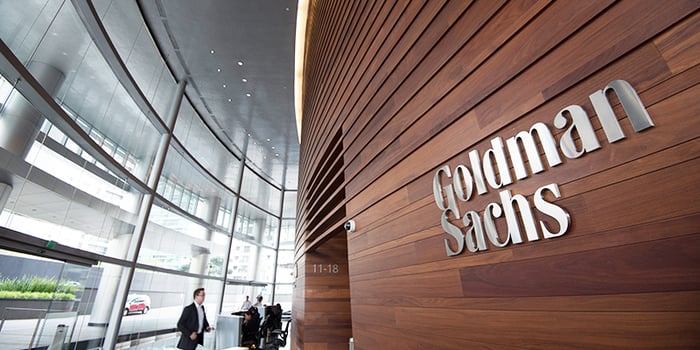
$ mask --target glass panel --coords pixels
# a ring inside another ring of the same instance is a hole
[[[12,84],[6,80],[3,76],[0,76],[0,108],[2,108],[7,102],[14,88]]]
[[[4,1],[0,2],[0,36],[5,43],[22,62],[27,62],[30,56],[41,40],[48,29],[57,13],[64,5],[64,1],[42,1],[35,0],[31,1]],[[51,35],[55,40],[60,41],[79,38],[71,38],[72,31],[51,32]],[[55,20],[54,25],[63,26],[76,26],[79,22],[71,21],[66,22],[64,17],[60,17]]]
[[[117,344],[117,348],[129,348],[134,340],[140,345],[136,348],[175,348],[178,338],[175,333],[175,325],[181,314],[184,307],[192,303],[194,290],[198,288],[205,288],[204,307],[208,321],[211,327],[215,326],[221,300],[222,281],[174,275],[145,270],[137,270],[135,273],[125,308],[131,310],[127,316],[123,316],[119,333],[121,339],[129,339],[123,343]],[[215,331],[205,334],[204,339],[205,348],[213,349]],[[173,330],[171,334],[162,334],[154,338],[154,331]],[[147,306],[149,311],[143,312]]]
[[[66,263],[59,263],[62,267],[61,274],[58,279],[58,284],[52,301],[44,320],[41,333],[38,336],[36,346],[52,344],[71,344],[73,335],[80,338],[84,317],[78,317],[81,307],[81,297],[87,290],[88,275],[94,275],[96,271],[89,267]],[[83,305],[82,310],[87,310],[88,305]],[[72,295],[76,296],[71,300]]]
[[[286,189],[294,190],[298,189],[298,164],[288,164],[286,169],[285,186]]]
[[[288,283],[290,284],[294,282],[294,263],[293,265],[294,252],[290,250],[288,251],[278,251],[278,257],[277,274],[276,283]]]
[[[49,126],[49,129],[48,136],[58,142],[63,144],[66,140],[66,136],[61,132],[59,128]]]
[[[58,142],[47,142],[52,139],[47,138],[43,144],[35,141],[29,144],[28,155],[22,160],[6,151],[3,156],[13,158],[5,170],[15,175],[9,199],[0,217],[0,225],[38,238],[55,241],[61,244],[91,252],[119,258],[124,258],[136,220],[136,215],[141,194],[134,189],[127,186],[123,179],[115,175],[101,170],[92,163],[86,161]],[[40,115],[38,111],[26,110],[26,113]],[[77,152],[86,156],[85,149]]]
[[[290,219],[282,219],[282,226],[281,230],[280,237],[279,249],[281,250],[285,249],[292,250],[294,249],[295,235],[296,224],[296,220]]]
[[[240,202],[236,221],[236,225],[234,233],[237,238],[259,243],[271,248],[276,248],[278,235],[278,230],[279,220],[271,215],[266,213],[243,200]]]
[[[184,189],[182,186],[176,185],[174,190],[173,195],[170,199],[171,202],[176,205],[182,208],[181,203],[182,196]],[[188,209],[188,206],[186,206],[186,207],[182,209]]]
[[[297,191],[284,191],[284,200],[283,211],[282,218],[296,218],[297,198]]]
[[[59,94],[62,98],[61,102],[66,108],[71,110],[75,117],[81,119],[81,124],[85,125],[90,128],[89,134],[98,144],[102,144],[108,154],[114,155],[116,150],[128,155],[137,164],[132,173],[145,182],[148,177],[150,168],[146,165],[151,163],[157,150],[160,135],[152,124],[146,118],[113,75],[107,64],[93,45],[86,52],[85,60],[73,68],[75,72],[71,80],[67,80],[63,85]],[[123,157],[116,159],[119,164],[125,165]]]
[[[218,210],[216,221],[216,225],[222,228],[227,232],[231,232],[231,229],[233,225],[233,208],[235,204],[235,196],[231,196],[226,200],[222,200]]]
[[[275,264],[274,264],[276,252],[272,249],[260,248],[259,249],[257,264],[256,280],[259,281],[272,283],[274,281],[275,273]],[[263,296],[266,296],[266,300],[271,300],[272,288],[265,288],[264,291]]]
[[[159,138],[156,130],[143,115],[114,76],[108,66],[83,29],[71,34],[78,42],[85,41],[85,49],[70,51],[75,57],[62,58],[61,72],[66,76],[56,93],[60,103],[71,117],[76,118],[97,143],[106,147],[107,153],[113,155],[115,149],[120,149],[142,162],[150,162],[154,156]],[[36,57],[45,57],[49,62],[54,60],[50,58],[57,54],[52,40],[46,40],[39,45]],[[149,167],[140,167],[134,174],[143,180],[147,178]],[[67,12],[66,17],[75,17],[71,6],[65,6],[61,13]],[[116,160],[122,165],[123,160]],[[120,120],[119,124],[113,121]]]
[[[0,301],[2,313],[2,328],[0,328],[0,348],[7,349],[38,348],[54,344],[67,344],[92,337],[100,338],[104,336],[104,328],[86,329],[87,318],[92,306],[89,295],[94,289],[92,282],[98,274],[96,268],[65,263],[55,260],[0,250]]]
[[[131,172],[145,182],[152,170],[160,135],[131,100],[91,41],[70,1],[50,0],[22,1],[0,1],[0,37],[33,73],[33,62],[58,62],[64,78],[55,91],[59,105],[98,145],[82,150],[80,141],[68,139],[69,130],[61,130],[48,122],[36,124],[49,137],[43,142],[29,141],[24,158],[0,149],[0,156],[13,180],[10,197],[0,216],[0,225],[36,237],[78,249],[122,260],[124,265],[136,260],[142,267],[157,266],[162,269],[196,274],[199,278],[140,269],[134,272],[130,291],[145,305],[150,298],[148,310],[138,304],[122,320],[119,339],[132,339],[142,344],[159,342],[149,338],[156,331],[171,330],[183,306],[190,303],[193,289],[200,286],[207,288],[206,306],[211,320],[217,314],[224,274],[229,280],[263,283],[257,286],[231,284],[226,286],[225,311],[238,309],[247,294],[253,302],[260,294],[266,303],[272,302],[273,289],[277,303],[291,295],[291,286],[286,284],[289,267],[284,261],[293,259],[294,205],[296,193],[286,195],[284,209],[286,219],[280,229],[282,167],[280,159],[263,162],[268,155],[252,146],[253,158],[262,155],[265,177],[273,176],[273,186],[246,168],[245,195],[236,213],[235,194],[239,189],[241,162],[210,131],[185,99],[174,131],[176,138],[197,162],[170,147],[157,196],[145,229],[142,245],[137,251],[133,233],[139,231],[138,213],[144,194],[126,184],[124,173]],[[136,2],[96,0],[94,4],[116,48],[147,98],[159,114],[164,114],[175,86],[139,17]],[[56,321],[69,324],[69,341],[83,341],[87,348],[100,348],[110,316],[122,314],[127,307],[115,299],[121,279],[131,274],[129,268],[102,262],[79,277],[71,277],[66,283],[79,288],[75,298],[78,316],[74,324],[60,315],[48,319],[34,317],[45,325],[34,340],[24,339],[20,348],[42,345],[55,335]],[[111,172],[93,157],[101,146],[123,167]],[[11,106],[11,84],[1,81],[0,102],[4,112]],[[234,153],[248,140],[242,127],[232,134]],[[287,169],[286,188],[296,188],[296,170]],[[285,250],[278,261],[275,255],[280,230],[283,238],[279,245]],[[164,346],[173,346],[178,338],[164,333]],[[1,276],[14,265],[0,263]],[[215,338],[213,334],[205,337],[205,347]],[[69,276],[71,267],[65,264],[63,276]],[[46,115],[48,121],[57,121],[58,115]],[[232,244],[230,235],[234,221],[236,227]],[[138,257],[127,255],[129,250],[140,253]],[[274,287],[275,273],[282,284]],[[0,346],[9,337],[0,336]],[[2,336],[11,328],[2,328]],[[232,253],[227,257],[229,243]]]
[[[67,141],[66,139],[66,145],[65,145],[67,149],[78,155],[80,155],[82,154],[82,150],[79,145],[78,145],[72,140],[68,139]]]
[[[253,244],[234,239],[230,257],[229,258],[229,267],[227,280],[250,281],[255,280],[256,272],[255,265],[258,260],[258,247]]]
[[[27,67],[47,89],[49,93],[55,93],[59,102],[72,118],[81,119],[91,128],[98,130],[96,140],[101,146],[105,141],[109,154],[114,154],[114,149],[122,149],[134,159],[149,163],[154,157],[159,137],[155,129],[145,118],[113,75],[111,70],[91,41],[71,4],[67,2],[62,6],[57,6],[58,1],[51,1],[47,3],[37,1],[15,2],[10,1],[0,4],[7,12],[1,11],[4,29],[0,29],[5,41],[16,38],[15,30],[27,34],[17,53],[20,59],[28,62]],[[4,17],[9,13],[17,13],[18,18],[25,18],[30,11],[40,14],[27,16],[37,20],[32,26],[26,27]],[[135,174],[143,180],[147,178],[149,167],[136,167]],[[46,67],[58,73],[57,81],[50,75],[45,75],[41,69]],[[24,45],[31,42],[31,56],[23,55]],[[54,19],[44,24],[48,16],[56,14]],[[53,65],[40,64],[36,62],[57,62]],[[50,121],[55,116],[46,116]],[[43,38],[37,42],[34,37]],[[113,123],[118,118],[120,123]]]
[[[241,196],[250,202],[254,203],[267,211],[276,215],[279,215],[280,211],[281,191],[265,181],[247,167],[244,169],[243,182],[241,192]]]
[[[282,307],[283,311],[286,313],[282,315],[284,319],[291,317],[292,302],[292,298],[293,284],[277,284],[275,287],[275,303],[279,303]]]
[[[229,284],[226,287],[223,310],[224,313],[230,313],[248,310],[252,305],[256,303],[256,297],[259,293],[262,287],[258,287],[246,285]],[[249,304],[245,302],[247,296]],[[251,306],[245,307],[247,305]]]
[[[92,42],[70,2],[50,1],[46,2],[32,1],[20,2],[9,1],[0,3],[1,24],[0,34],[5,42],[14,41],[18,32],[25,34],[15,52],[21,60],[25,61],[30,72],[42,74],[41,68],[47,67],[58,72],[61,79],[44,82],[41,74],[37,78],[47,89],[49,93],[54,93],[72,118],[82,118],[90,127],[99,130],[98,144],[103,144],[102,136],[109,147],[108,153],[113,154],[113,149],[122,148],[140,163],[148,163],[153,159],[159,138],[156,130],[142,114],[116,79],[111,70]],[[143,180],[147,179],[149,167],[137,166],[134,174]],[[23,18],[34,24],[27,26],[8,18],[9,14],[17,14],[17,18]],[[51,65],[36,62],[53,62]],[[55,89],[49,84],[57,84]],[[46,116],[50,121],[54,116]],[[30,55],[24,53],[26,48]]]
[[[99,131],[95,129],[88,125],[89,131],[88,133],[90,137],[97,145],[101,145],[104,141],[104,136]],[[83,124],[87,124],[87,122],[83,121]]]
[[[219,231],[213,231],[202,225],[197,223],[175,211],[171,211],[154,204],[137,261],[140,263],[167,269],[206,275],[214,275],[223,277],[223,267],[213,265],[212,261],[224,261],[230,237],[226,233]]]
[[[241,281],[253,281],[261,283],[273,283],[275,264],[274,266],[275,251],[248,243],[234,240],[229,262],[228,280]],[[266,300],[270,300],[272,289],[263,287],[259,293],[267,295]]]
[[[102,148],[107,154],[112,155],[113,155],[116,150],[116,144],[112,141],[106,138],[102,144]]]
[[[127,1],[98,0],[93,2],[96,9],[100,15],[103,24],[112,42],[125,65],[147,99],[159,115],[163,119],[167,113],[171,97],[176,90],[177,84],[167,69],[146,28],[136,2]]]
[[[285,171],[287,167],[285,164],[285,155],[280,155],[279,150],[271,149],[267,140],[263,141],[252,138],[247,143],[247,150],[246,155],[249,160],[247,164],[251,166],[256,172],[272,182],[277,187],[281,187],[284,182]],[[290,187],[296,189],[296,187]]]
[[[232,209],[234,194],[209,177],[209,175],[182,155],[175,148],[170,147],[161,176],[161,181],[156,191],[173,204],[207,222],[211,224],[216,224],[216,216],[222,203]],[[164,187],[162,179],[167,179]]]
[[[210,131],[186,99],[182,101],[181,109],[175,127],[174,134],[177,139],[187,150],[202,166],[206,170],[233,191],[238,191],[240,166],[240,160],[232,155]]]

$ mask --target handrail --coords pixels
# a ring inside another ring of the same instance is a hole
[[[14,311],[23,311],[25,312],[38,311],[37,315],[38,315],[37,321],[31,338],[29,343],[28,348],[29,349],[33,348],[32,344],[33,344],[40,324],[43,319],[44,321],[46,316],[47,310],[43,309],[28,308],[10,307],[4,307],[2,314],[2,319],[0,322],[0,332],[1,332],[5,322],[5,314],[7,310]]]

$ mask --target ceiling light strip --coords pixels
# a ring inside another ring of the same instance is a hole
[[[309,0],[299,0],[297,11],[296,36],[295,41],[295,76],[294,87],[295,109],[298,138],[299,143],[301,143],[302,117],[303,106],[302,102],[303,88],[303,74],[305,62],[305,49],[306,29],[309,7]]]

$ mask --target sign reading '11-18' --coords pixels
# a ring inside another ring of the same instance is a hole
[[[451,169],[447,164],[436,171],[433,181],[434,200],[441,211],[441,226],[452,239],[444,239],[447,256],[459,255],[466,247],[471,253],[488,249],[487,241],[497,247],[504,247],[510,243],[517,244],[524,242],[521,224],[527,241],[536,241],[540,239],[538,226],[544,238],[560,237],[568,231],[571,221],[568,211],[544,198],[548,191],[556,198],[561,198],[558,184],[552,183],[541,187],[534,192],[532,205],[524,195],[511,193],[507,188],[499,192],[500,203],[490,203],[484,208],[482,217],[475,209],[460,213],[457,201],[468,202],[474,191],[479,195],[487,193],[489,189],[500,189],[514,182],[510,170],[511,166],[517,181],[529,177],[520,146],[522,144],[531,173],[536,174],[545,170],[534,136],[538,136],[545,160],[550,168],[563,163],[560,154],[569,159],[576,159],[601,147],[588,115],[580,105],[571,105],[561,110],[554,118],[553,126],[564,131],[557,142],[546,123],[537,122],[527,131],[521,131],[504,142],[500,136],[491,140],[491,147],[481,155],[475,149],[468,153],[468,165],[460,164]],[[613,143],[626,138],[608,99],[608,93],[615,92],[635,132],[655,126],[634,88],[627,81],[617,80],[589,96],[608,142]],[[533,210],[558,222],[557,228],[550,227],[543,221],[536,222]],[[499,235],[494,220],[505,215],[507,234]],[[462,220],[464,230],[450,221],[451,217]]]

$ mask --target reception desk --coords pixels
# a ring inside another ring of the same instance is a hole
[[[216,329],[216,349],[220,350],[237,349],[240,343],[240,333],[243,317],[236,315],[227,315],[221,314],[217,316]]]

